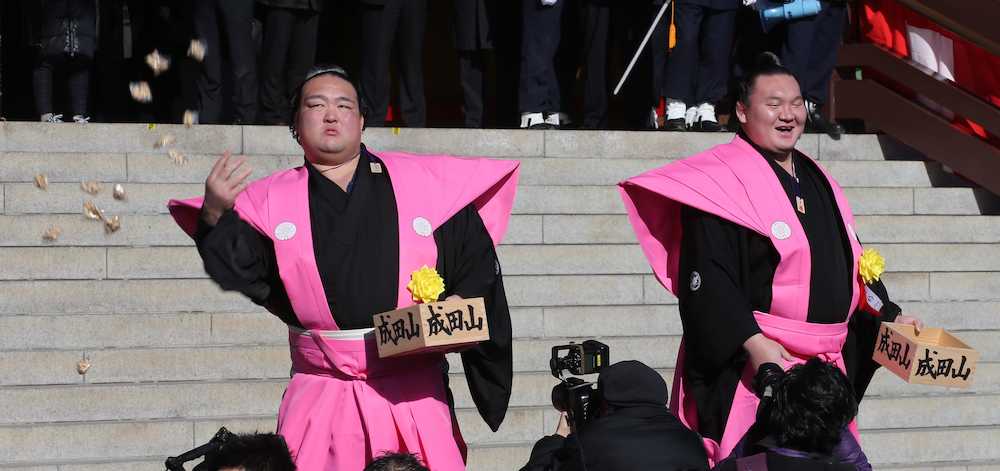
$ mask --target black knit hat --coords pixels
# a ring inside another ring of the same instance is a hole
[[[641,405],[652,405],[665,406],[668,400],[668,391],[664,379],[654,370],[641,362],[633,360],[629,360],[616,363],[602,369],[598,379],[598,384],[605,400],[609,405],[617,407],[625,407]]]

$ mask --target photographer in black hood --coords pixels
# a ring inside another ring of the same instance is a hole
[[[661,470],[699,470],[708,468],[707,458],[700,437],[685,427],[666,407],[668,396],[666,383],[657,372],[639,361],[622,361],[601,369],[598,381],[599,410],[596,418],[571,430],[564,412],[555,435],[545,436],[535,444],[528,463],[520,471],[551,471],[578,470],[598,471]]]

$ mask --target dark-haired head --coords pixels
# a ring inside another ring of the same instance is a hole
[[[292,109],[291,119],[289,124],[289,128],[293,137],[298,141],[299,137],[296,127],[299,109],[302,105],[301,101],[303,89],[307,83],[314,78],[324,75],[328,75],[338,77],[344,80],[350,84],[354,90],[359,102],[358,110],[363,118],[367,118],[369,109],[362,95],[361,95],[359,86],[344,68],[338,65],[328,64],[321,64],[313,67],[308,71],[297,88],[291,101]]]
[[[793,367],[774,385],[772,399],[763,403],[757,418],[763,428],[776,442],[778,446],[812,453],[829,454],[839,442],[842,432],[857,413],[857,405],[852,388],[846,376],[834,365],[814,357],[804,364]]]
[[[364,468],[364,471],[430,471],[413,454],[405,453],[387,453],[372,462]]]
[[[739,83],[736,114],[745,136],[761,149],[774,156],[782,158],[790,154],[803,131],[806,119],[805,105],[798,82],[790,71],[781,65],[777,57],[770,53],[764,53],[758,57],[756,67]]]
[[[360,149],[361,137],[368,110],[367,106],[356,84],[344,68],[337,66],[317,66],[309,71],[293,97],[290,129],[293,136],[303,148],[307,159],[314,163],[329,165],[341,164],[357,155]]]
[[[268,433],[266,434],[241,434],[226,442],[219,450],[214,462],[219,470],[264,471],[294,471],[296,468],[284,439],[279,435]]]

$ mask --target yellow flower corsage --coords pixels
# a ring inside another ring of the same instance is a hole
[[[425,265],[411,274],[411,279],[407,286],[411,293],[414,301],[420,303],[425,303],[437,301],[438,297],[443,293],[445,287],[443,278],[438,274],[436,270]]]
[[[869,284],[874,281],[879,280],[881,275],[885,269],[885,259],[874,249],[864,249],[859,261],[859,272],[865,284]]]

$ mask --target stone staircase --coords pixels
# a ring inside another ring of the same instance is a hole
[[[224,149],[248,155],[257,177],[301,162],[302,156],[285,128],[265,127],[72,124],[54,125],[0,122],[0,470],[161,470],[164,458],[205,442],[222,424],[235,431],[271,431],[289,369],[285,330],[281,323],[239,295],[220,292],[206,276],[192,243],[165,214],[167,198],[198,195],[211,163]],[[611,345],[612,360],[639,359],[670,378],[681,331],[675,300],[656,283],[636,244],[613,184],[626,177],[730,139],[727,134],[421,129],[369,129],[364,140],[373,149],[515,158],[522,161],[521,185],[510,228],[500,252],[514,325],[516,374],[511,407],[503,427],[495,435],[479,420],[466,390],[460,362],[452,362],[459,420],[470,447],[470,470],[513,470],[524,464],[534,440],[555,430],[555,414],[548,395],[555,380],[546,372],[550,347],[568,341],[595,337]],[[887,258],[886,284],[904,310],[955,332],[983,353],[970,390],[910,386],[886,371],[878,373],[858,416],[865,448],[877,469],[1000,469],[1000,222],[996,197],[969,187],[898,143],[876,136],[845,136],[840,142],[808,134],[800,148],[821,160],[848,191],[862,240]],[[101,224],[82,217],[82,202],[88,199],[123,221],[120,231],[106,235]],[[165,134],[176,135],[176,147],[189,161],[180,167],[152,144]],[[80,191],[81,179],[104,182],[104,191],[94,198]],[[57,242],[43,242],[42,233],[54,224],[63,230]],[[116,202],[109,193],[114,182],[124,184],[128,199]],[[37,190],[32,179],[41,172],[50,178],[48,191]],[[77,363],[85,357],[93,366],[82,376]]]

